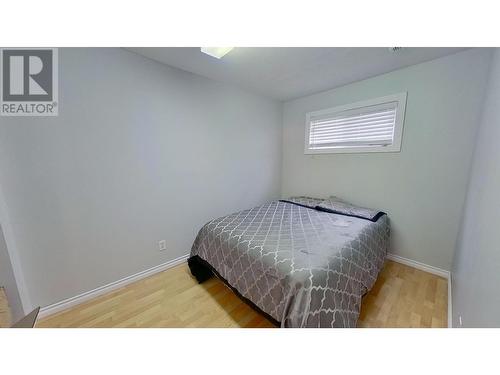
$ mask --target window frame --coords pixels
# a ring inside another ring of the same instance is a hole
[[[352,153],[394,152],[400,152],[404,125],[406,107],[407,91],[399,93],[343,105],[306,113],[305,138],[304,154],[308,154],[312,155],[317,154]],[[311,117],[321,116],[359,109],[363,109],[370,106],[381,105],[392,102],[397,102],[396,118],[395,120],[393,141],[391,145],[383,146],[379,145],[367,146],[340,146],[321,149],[311,149],[309,144],[310,136]]]

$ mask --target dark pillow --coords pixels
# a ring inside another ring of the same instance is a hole
[[[296,197],[291,197],[287,199],[283,199],[280,201],[285,202],[292,203],[298,205],[310,208],[316,208],[320,203],[324,201],[324,199],[310,197],[304,196],[298,196]]]
[[[324,200],[316,206],[316,209],[326,212],[334,213],[354,217],[365,219],[375,222],[381,216],[385,214],[384,212],[377,210],[357,206],[338,198],[332,195],[330,198]]]

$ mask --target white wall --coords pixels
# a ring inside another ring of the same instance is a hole
[[[282,104],[201,77],[168,67],[121,49],[59,49],[59,116],[52,118],[0,118],[0,179],[19,256],[32,304],[44,306],[106,284],[188,253],[197,231],[209,219],[253,206],[278,197],[280,188]],[[166,238],[168,251],[159,253],[156,242]]]
[[[499,107],[500,99],[500,50],[496,49],[492,63],[489,81],[480,129],[475,150],[473,164],[465,208],[463,214],[463,222],[456,253],[452,275],[453,284],[453,327],[459,326],[458,317],[462,315],[462,322],[465,327],[500,327],[500,294],[498,289],[500,284],[500,233],[499,229],[500,217],[500,111]]]
[[[490,50],[478,49],[463,52],[403,69],[328,91],[284,103],[282,196],[304,194],[321,197],[334,194],[361,205],[382,209],[388,213],[391,219],[392,233],[391,251],[398,255],[448,270],[450,269],[464,201],[469,170],[490,57]],[[387,153],[304,155],[304,129],[306,112],[396,93],[408,91],[405,123],[401,153]]]

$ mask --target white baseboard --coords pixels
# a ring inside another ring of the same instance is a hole
[[[386,257],[387,259],[392,260],[399,263],[404,264],[417,269],[439,276],[448,279],[450,278],[450,272],[442,269],[413,260],[409,259],[393,254],[388,253]]]
[[[442,277],[446,278],[448,282],[448,328],[452,328],[452,280],[450,271],[445,270],[432,266],[416,261],[409,259],[393,254],[388,253],[386,257],[387,259],[392,260],[399,263],[404,264],[417,269]]]
[[[64,310],[92,299],[127,285],[133,282],[137,281],[185,262],[189,256],[188,254],[151,268],[129,276],[87,292],[41,308],[38,317],[40,319]]]

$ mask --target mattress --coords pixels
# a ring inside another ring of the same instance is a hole
[[[291,201],[273,201],[263,205],[212,220],[201,228],[192,247],[190,261],[191,272],[201,281],[213,273],[218,276],[238,294],[282,327],[355,327],[360,313],[362,296],[372,288],[384,263],[388,246],[390,229],[388,216],[383,214],[375,222],[358,217],[323,211],[309,205]]]

